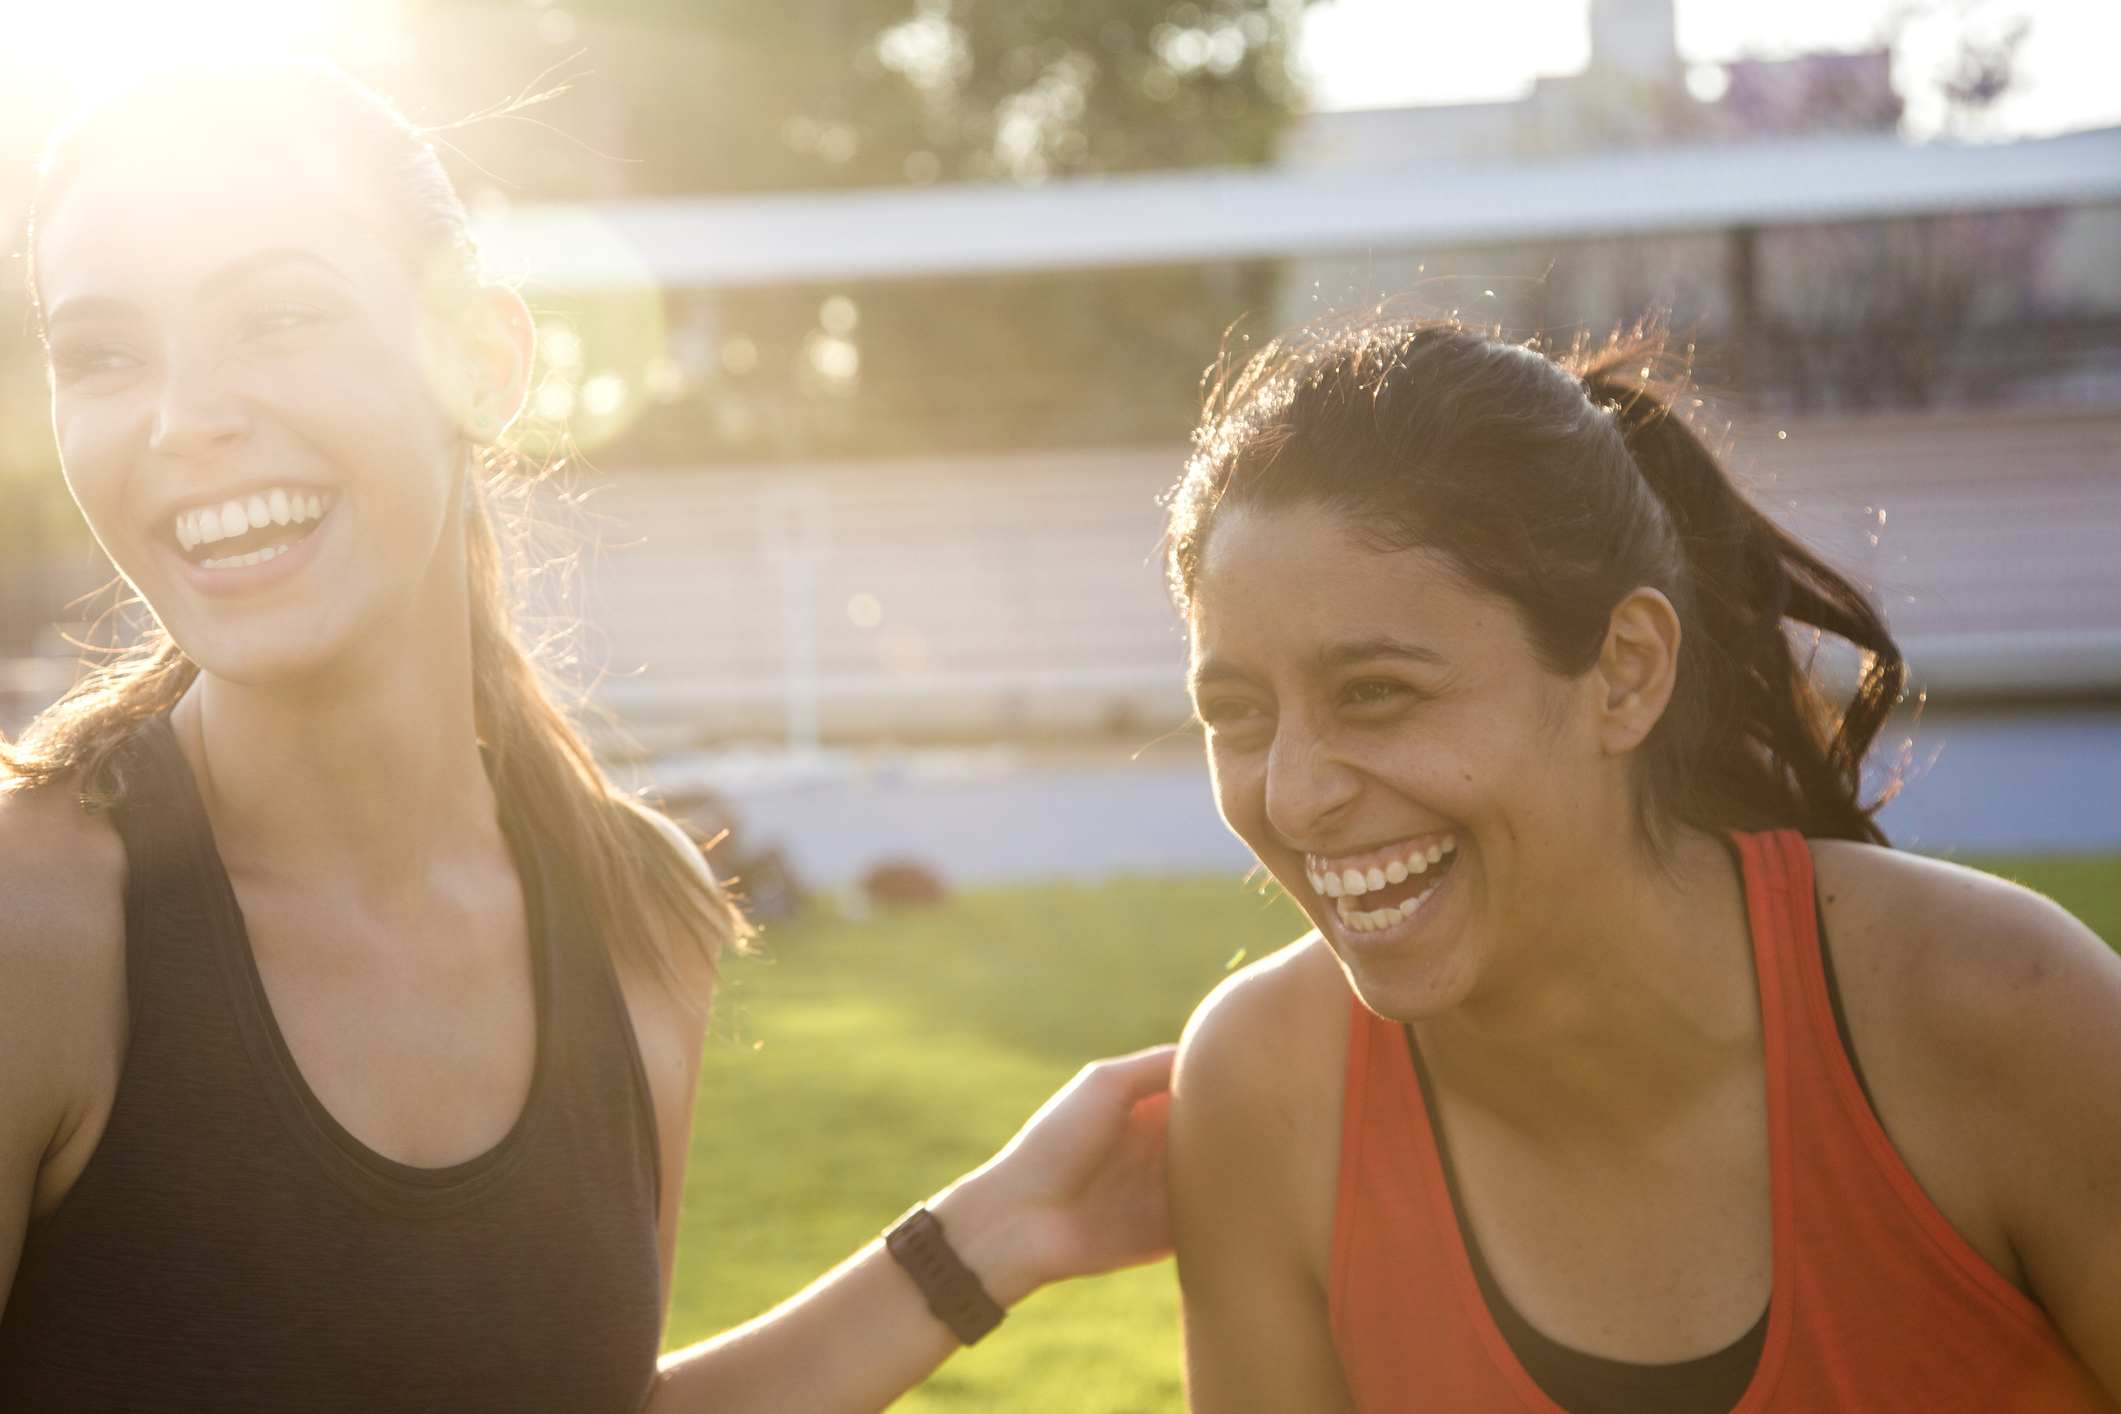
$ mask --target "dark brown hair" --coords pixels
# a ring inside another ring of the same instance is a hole
[[[512,621],[510,527],[493,512],[539,473],[506,449],[488,449],[468,490],[465,520],[476,726],[501,808],[539,832],[579,890],[592,932],[605,938],[615,958],[671,983],[690,973],[686,955],[712,963],[722,947],[738,943],[749,930],[722,893],[657,824],[645,806],[614,789],[521,643]],[[480,258],[465,211],[427,137],[380,94],[321,61],[262,61],[164,73],[80,116],[55,134],[41,168],[31,233],[79,172],[114,155],[144,150],[246,150],[278,156],[307,170],[325,169],[347,182],[351,218],[371,228],[420,284],[430,312],[443,320],[461,312],[483,283]],[[10,745],[0,738],[0,790],[66,784],[91,808],[107,808],[125,796],[119,750],[144,720],[174,707],[199,670],[158,623],[150,622],[139,644],[84,679]]]
[[[1382,548],[1439,550],[1473,587],[1511,603],[1548,669],[1572,677],[1595,665],[1615,606],[1638,587],[1661,590],[1678,610],[1683,640],[1673,699],[1638,753],[1644,835],[1660,848],[1677,822],[1710,830],[1791,827],[1815,837],[1887,842],[1861,792],[1861,762],[1904,688],[1905,665],[1876,608],[1853,584],[1757,509],[1675,407],[1685,383],[1666,372],[1661,339],[1641,329],[1557,361],[1534,349],[1444,321],[1376,314],[1313,325],[1224,372],[1213,388],[1185,473],[1170,495],[1166,566],[1175,597],[1188,607],[1218,514],[1226,507],[1317,505],[1344,515]],[[1865,655],[1855,692],[1838,709],[1792,638],[1808,629],[1842,638]]]

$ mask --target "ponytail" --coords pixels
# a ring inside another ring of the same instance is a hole
[[[1345,515],[1384,549],[1432,548],[1446,554],[1473,586],[1510,601],[1548,669],[1575,678],[1596,664],[1615,606],[1640,587],[1661,590],[1678,610],[1682,632],[1675,690],[1659,722],[1639,748],[1642,834],[1660,852],[1675,823],[1707,830],[1794,828],[1811,836],[1886,843],[1862,792],[1862,761],[1903,690],[1906,667],[1877,609],[1852,583],[1755,508],[1659,389],[1684,383],[1652,378],[1662,351],[1656,338],[1631,334],[1562,361],[1447,321],[1374,314],[1320,322],[1220,373],[1183,477],[1168,497],[1167,576],[1180,606],[1189,604],[1211,532],[1223,507],[1313,504]],[[1790,636],[1793,629],[1843,638],[1865,659],[1854,693],[1838,711]]]
[[[1636,467],[1663,506],[1684,553],[1681,662],[1674,699],[1644,759],[1650,794],[1678,817],[1737,828],[1793,827],[1812,837],[1888,843],[1861,796],[1862,760],[1904,691],[1906,665],[1879,612],[1863,593],[1749,501],[1703,441],[1633,369],[1648,368],[1640,346],[1614,345],[1602,350],[1580,373],[1586,394],[1615,418]],[[1855,692],[1837,714],[1796,655],[1790,624],[1840,638],[1864,654]]]

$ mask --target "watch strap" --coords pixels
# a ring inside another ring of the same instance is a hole
[[[925,1205],[916,1205],[884,1234],[886,1249],[919,1287],[932,1313],[950,1329],[962,1345],[972,1346],[999,1325],[1006,1314],[947,1241],[941,1223]]]

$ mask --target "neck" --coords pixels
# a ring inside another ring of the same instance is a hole
[[[494,798],[479,751],[474,709],[468,587],[462,554],[450,552],[448,536],[434,566],[396,614],[327,667],[296,680],[252,686],[202,672],[171,716],[199,783],[219,849],[232,872],[303,878],[356,872],[365,887],[389,892],[422,890],[439,858],[491,847],[499,835]]]
[[[1528,1133],[1606,1143],[1652,1131],[1759,1059],[1760,1022],[1751,942],[1741,880],[1719,840],[1688,831],[1668,865],[1641,856],[1616,869],[1609,860],[1543,895],[1569,903],[1533,924],[1461,1004],[1415,1026],[1436,1083]]]

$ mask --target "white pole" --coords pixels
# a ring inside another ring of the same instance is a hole
[[[813,480],[794,479],[767,481],[757,492],[755,508],[763,559],[775,567],[780,588],[783,653],[783,696],[788,751],[797,755],[816,755],[821,745],[815,590],[817,568],[829,546],[829,497],[824,485]]]

